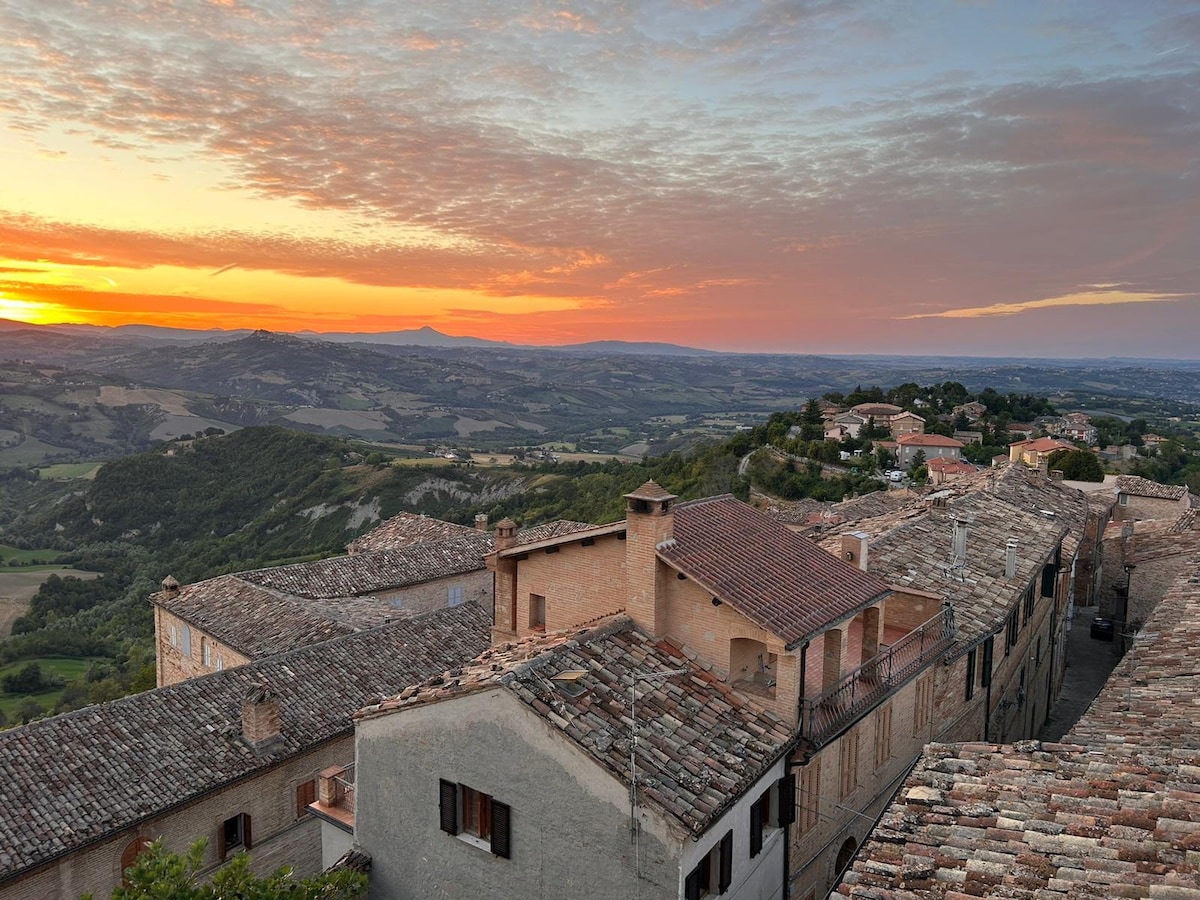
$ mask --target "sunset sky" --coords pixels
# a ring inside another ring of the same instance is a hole
[[[444,332],[541,345],[600,339],[664,341],[715,349],[808,353],[936,353],[1049,356],[1200,356],[1200,6],[1193,0],[921,0],[905,2],[682,0],[243,2],[0,0],[0,319],[314,331],[387,331],[430,325]]]

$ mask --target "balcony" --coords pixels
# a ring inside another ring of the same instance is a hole
[[[821,747],[877,704],[893,690],[944,653],[953,643],[956,632],[952,607],[946,606],[943,610],[814,697],[801,699],[801,733],[814,749]]]
[[[309,811],[318,817],[348,832],[353,832],[355,811],[355,767],[353,762],[344,766],[333,766],[322,771],[318,778],[318,800],[308,806]]]

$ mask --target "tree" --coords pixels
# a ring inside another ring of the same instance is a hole
[[[914,473],[919,469],[925,466],[926,460],[926,453],[922,450],[918,449],[911,459],[910,466],[910,472]]]
[[[1104,470],[1099,460],[1092,452],[1085,450],[1059,450],[1052,453],[1048,459],[1048,469],[1062,471],[1065,479],[1078,481],[1099,482],[1104,481]]]
[[[185,854],[168,852],[159,841],[152,843],[125,872],[125,883],[112,891],[112,900],[358,900],[366,895],[367,877],[361,872],[340,870],[305,879],[295,879],[290,868],[283,868],[265,877],[256,876],[249,870],[250,856],[244,852],[236,854],[230,863],[213,875],[211,882],[201,882],[197,875],[201,868],[206,841],[202,839],[191,846]],[[92,895],[86,893],[81,900],[92,900]]]
[[[806,441],[819,441],[824,437],[823,416],[818,401],[814,398],[810,398],[803,410],[801,420],[800,439]]]

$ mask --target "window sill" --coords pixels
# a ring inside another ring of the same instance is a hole
[[[490,841],[466,832],[461,832],[453,837],[471,846],[491,854],[491,845]]]

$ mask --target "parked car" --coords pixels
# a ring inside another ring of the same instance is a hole
[[[1112,642],[1114,638],[1114,622],[1111,618],[1101,617],[1095,617],[1092,622],[1090,630],[1090,636],[1094,639]]]
[[[889,470],[887,473],[888,480],[899,483],[903,481],[904,477],[904,473],[900,470]]]

